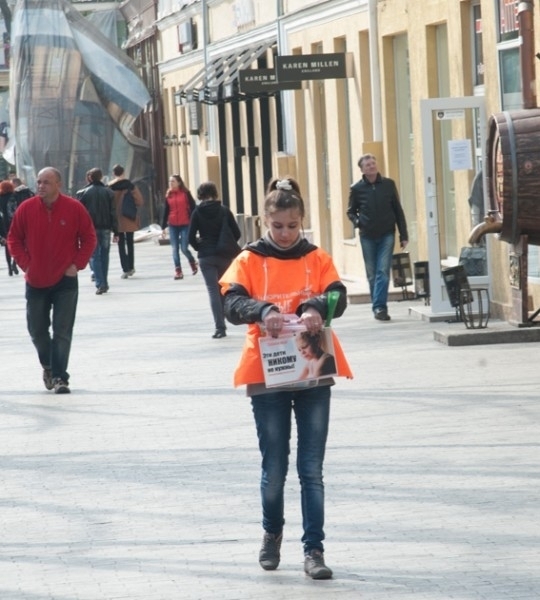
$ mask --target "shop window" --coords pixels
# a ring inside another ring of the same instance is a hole
[[[521,85],[521,72],[519,50],[520,43],[519,38],[519,27],[517,15],[518,7],[518,0],[497,0],[498,16],[498,42],[497,46],[499,63],[501,106],[503,110],[521,108],[522,104]]]
[[[177,26],[178,38],[178,46],[179,52],[183,54],[197,48],[197,32],[196,27],[192,19],[190,19]]]
[[[482,31],[483,27],[482,22],[481,7],[479,3],[472,6],[473,40],[473,62],[474,66],[473,81],[473,86],[477,88],[484,85],[484,65]]]

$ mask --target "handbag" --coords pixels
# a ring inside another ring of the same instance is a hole
[[[126,190],[122,200],[121,212],[122,216],[134,221],[137,216],[137,208],[133,194],[130,190]]]
[[[223,208],[222,213],[223,217],[222,219],[220,231],[216,247],[216,254],[232,259],[236,257],[240,253],[241,249],[237,242],[229,225],[226,211]]]

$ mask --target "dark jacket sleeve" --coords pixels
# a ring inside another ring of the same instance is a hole
[[[199,228],[199,213],[196,209],[191,215],[190,220],[188,235],[189,244],[197,251],[199,250],[199,243],[197,235]]]
[[[320,314],[325,321],[328,313],[328,293],[331,291],[339,291],[339,298],[334,313],[334,317],[340,317],[345,311],[347,304],[347,290],[341,281],[336,281],[328,286],[322,294],[312,297],[298,307],[296,313],[298,317],[309,307],[315,308]]]
[[[165,198],[164,207],[161,226],[164,231],[168,225],[168,220],[170,208],[167,198]]]
[[[113,191],[109,188],[105,188],[107,192],[108,198],[110,205],[110,212],[113,234],[115,237],[118,236],[118,222],[115,201],[115,196]]]
[[[242,286],[238,284],[232,284],[224,296],[224,312],[228,321],[235,325],[255,323],[262,321],[262,314],[265,308],[275,306],[271,303],[256,300],[250,297],[246,289]]]
[[[349,201],[346,215],[353,224],[355,228],[359,226],[359,204],[357,198],[356,190],[352,186],[349,195]]]
[[[197,206],[196,202],[193,197],[191,193],[191,192],[188,191],[188,197],[189,211],[190,215],[194,212]]]

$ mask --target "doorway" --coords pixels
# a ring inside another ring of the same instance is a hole
[[[442,270],[459,264],[463,249],[470,246],[468,240],[471,229],[471,207],[469,203],[471,185],[475,175],[482,169],[486,139],[486,117],[483,97],[463,97],[459,98],[434,98],[421,101],[421,115],[426,218],[432,315],[452,315],[456,309],[452,306],[445,287]],[[482,241],[485,249],[486,265],[483,274],[467,274],[470,286],[491,288],[491,280],[489,260],[489,238]],[[486,190],[483,185],[483,214],[487,213]]]

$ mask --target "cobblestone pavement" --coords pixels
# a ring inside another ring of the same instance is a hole
[[[231,380],[243,338],[244,327],[230,327],[227,339],[215,340],[205,288],[200,274],[174,282],[170,248],[147,242],[136,245],[136,276],[121,281],[116,246],[111,251],[110,293],[96,297],[87,271],[80,274],[80,300],[70,365],[72,394],[56,396],[43,388],[38,362],[26,331],[22,277],[8,277],[4,267],[0,270],[1,334],[1,375],[0,600],[346,599],[383,600],[537,600],[540,596],[540,512],[539,467],[540,420],[538,348],[534,343],[450,348],[433,340],[433,325],[409,317],[407,302],[390,304],[391,323],[375,322],[367,305],[354,305],[334,324],[356,374],[354,381],[339,380],[333,393],[332,418],[325,472],[327,502],[326,557],[335,574],[334,580],[314,582],[303,575],[298,480],[292,468],[286,490],[286,527],[280,569],[265,573],[256,562],[261,536],[258,482],[259,459],[250,407],[243,390],[233,390]]]

